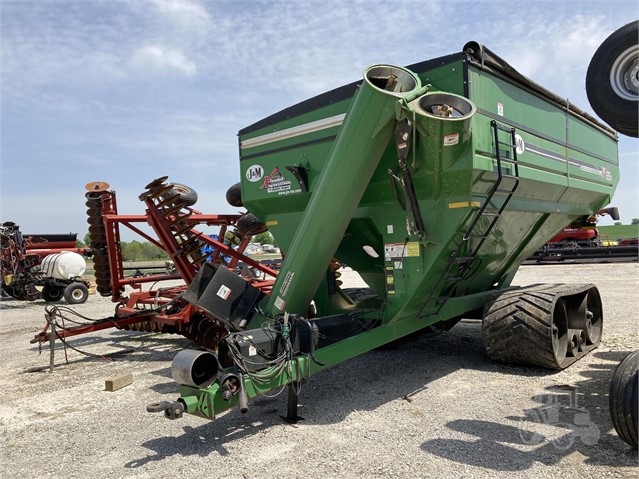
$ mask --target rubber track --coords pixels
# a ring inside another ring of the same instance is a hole
[[[484,307],[482,327],[485,349],[490,359],[498,361],[537,366],[553,369],[562,369],[568,366],[598,346],[598,344],[583,345],[573,357],[569,354],[559,364],[553,352],[551,322],[556,303],[560,298],[586,292],[592,288],[597,288],[592,284],[544,284],[506,291]]]

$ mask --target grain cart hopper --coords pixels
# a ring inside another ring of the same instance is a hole
[[[449,329],[462,318],[483,318],[483,334],[489,358],[562,370],[598,345],[603,322],[601,300],[596,286],[551,284],[511,289],[510,284],[521,262],[578,216],[594,214],[609,203],[618,180],[616,134],[574,106],[519,74],[495,54],[475,42],[465,45],[462,52],[404,67],[373,65],[365,70],[363,81],[346,85],[281,111],[240,131],[241,202],[273,234],[285,257],[270,294],[265,294],[222,266],[203,265],[183,297],[227,329],[214,352],[194,349],[180,352],[172,363],[172,375],[180,384],[180,399],[149,405],[147,409],[176,419],[186,412],[209,418],[236,405],[246,412],[249,397],[288,385],[290,420],[296,417],[298,382],[320,370],[422,329]],[[375,293],[353,299],[341,289],[334,263],[344,263],[356,270]]]

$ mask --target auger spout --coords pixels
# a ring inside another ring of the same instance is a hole
[[[364,71],[364,80],[350,106],[323,170],[289,248],[266,309],[271,315],[285,311],[292,314],[304,314],[317,289],[372,176],[391,137],[396,119],[397,103],[405,97],[413,98],[422,85],[419,78],[407,69],[386,65],[373,65]]]

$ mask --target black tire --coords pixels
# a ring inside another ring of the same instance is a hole
[[[226,199],[229,205],[236,207],[242,207],[243,205],[241,197],[241,183],[236,183],[229,188],[226,193]]]
[[[638,373],[639,351],[634,351],[625,357],[615,369],[610,385],[609,396],[609,405],[611,420],[619,436],[636,451],[638,447],[638,404],[639,400],[638,391]]]
[[[19,299],[16,295],[14,288],[6,284],[2,284],[2,291],[7,295],[16,299]]]
[[[186,206],[192,206],[197,202],[198,198],[196,191],[189,187],[185,185],[178,183],[172,183],[169,185],[173,188],[166,193],[165,197],[169,197],[175,195],[179,195],[179,202]]]
[[[268,228],[261,220],[251,213],[246,213],[240,217],[235,227],[238,233],[243,236],[252,236],[266,232]]]
[[[65,288],[64,293],[64,298],[67,303],[72,304],[80,304],[85,302],[88,298],[88,288],[84,284],[80,283],[72,283]]]
[[[63,290],[54,286],[44,286],[42,293],[42,298],[47,302],[56,302],[61,300],[63,295]]]
[[[586,90],[589,102],[599,117],[620,133],[633,137],[638,137],[639,95],[639,78],[637,78],[637,59],[639,55],[639,21],[633,21],[612,33],[601,45],[594,54],[589,65],[586,77]]]

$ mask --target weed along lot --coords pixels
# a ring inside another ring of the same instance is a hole
[[[525,285],[543,282],[596,283],[600,289],[604,311],[604,335],[600,347],[562,372],[494,363],[485,356],[479,320],[463,321],[445,334],[421,336],[373,351],[319,373],[302,385],[299,413],[305,419],[292,426],[279,417],[286,414],[286,393],[250,401],[248,414],[241,415],[235,408],[211,421],[188,415],[174,422],[146,411],[146,404],[177,398],[178,387],[169,374],[172,357],[191,344],[181,336],[109,329],[69,339],[67,353],[57,341],[54,372],[49,372],[49,350],[43,345],[42,354],[28,341],[42,328],[45,303],[9,300],[1,302],[1,336],[0,466],[5,478],[44,477],[140,477],[173,478],[177,475],[238,478],[415,477],[563,477],[637,477],[637,454],[615,434],[608,413],[608,389],[613,369],[628,352],[638,348],[639,265],[623,264],[521,266],[514,284]],[[86,303],[73,307],[81,314],[95,319],[112,315],[114,306],[109,299],[92,294]],[[132,382],[111,392],[105,382],[131,374]],[[346,283],[356,281],[346,270],[342,277]]]

